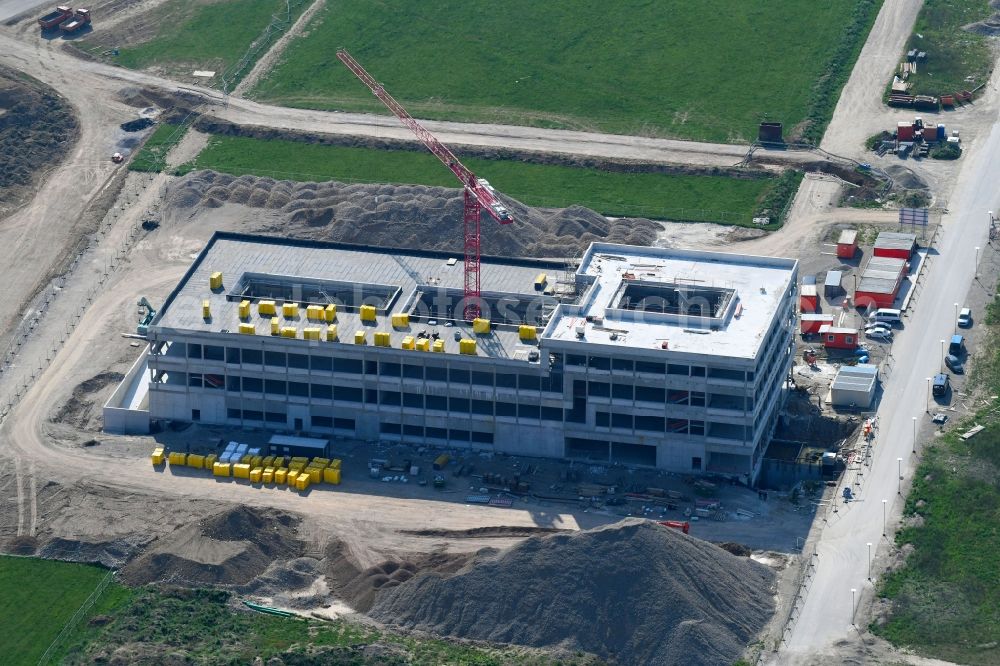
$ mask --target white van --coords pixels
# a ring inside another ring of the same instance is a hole
[[[884,308],[880,308],[874,312],[870,319],[870,321],[888,324],[892,326],[898,325],[902,323],[902,313],[900,309]]]

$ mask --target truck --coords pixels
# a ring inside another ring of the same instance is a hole
[[[87,25],[91,23],[90,13],[88,9],[77,9],[74,15],[60,24],[59,27],[64,33],[73,33],[77,32]]]
[[[58,6],[55,10],[38,19],[38,23],[43,31],[51,30],[57,28],[60,24],[74,16],[73,8],[65,6]]]

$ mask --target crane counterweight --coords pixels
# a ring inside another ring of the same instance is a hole
[[[463,317],[468,322],[480,316],[480,258],[481,252],[480,219],[484,211],[501,224],[509,224],[514,221],[508,210],[497,197],[495,189],[484,179],[477,179],[474,173],[462,164],[449,148],[442,143],[415,119],[344,49],[339,49],[336,54],[338,59],[360,79],[383,104],[406,126],[417,136],[420,140],[462,183],[464,196],[463,225],[464,267],[464,298]]]

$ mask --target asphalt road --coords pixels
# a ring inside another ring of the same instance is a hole
[[[776,662],[792,664],[815,659],[817,654],[832,653],[833,643],[857,637],[852,625],[852,588],[857,589],[857,603],[869,591],[867,542],[875,549],[888,547],[893,531],[892,524],[901,512],[904,497],[897,495],[897,458],[903,458],[903,474],[908,480],[917,462],[911,452],[914,415],[922,428],[929,422],[928,407],[934,412],[936,405],[928,400],[927,379],[941,370],[941,340],[950,338],[954,330],[954,302],[963,302],[976,274],[976,247],[985,248],[988,241],[988,211],[1000,211],[1000,191],[995,184],[1000,171],[1000,124],[965,146],[966,151],[948,212],[943,217],[941,234],[920,282],[921,288],[916,306],[905,319],[905,329],[898,334],[892,350],[894,365],[878,410],[879,428],[872,465],[865,475],[858,500],[845,507],[824,527],[818,543],[817,571],[784,650]],[[888,538],[883,538],[883,498],[887,500]],[[996,280],[996,276],[983,276],[984,283]],[[995,110],[996,99],[989,105]]]

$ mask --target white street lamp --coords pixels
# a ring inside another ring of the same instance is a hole
[[[978,273],[979,257],[980,247],[976,246],[978,247],[975,247],[975,277],[978,278]]]
[[[943,364],[945,355],[945,347],[946,341],[942,339],[941,341],[940,339],[941,349],[941,364]]]
[[[912,453],[916,455],[916,447],[917,425],[917,417],[913,416],[912,419],[913,432],[912,441]]]
[[[871,557],[871,553],[872,543],[868,541],[867,545],[868,553],[868,580],[871,581],[872,579],[871,566],[872,562]]]
[[[884,538],[886,535],[886,513],[887,499],[882,499],[883,517],[883,532],[882,534]]]
[[[931,383],[932,379],[930,377],[926,378],[927,386],[927,398],[925,403],[926,407],[926,411],[929,415],[931,409],[929,409],[931,398]]]
[[[902,475],[901,468],[902,458],[898,456],[897,461],[898,476],[897,493],[899,495],[901,495],[901,481],[903,477]]]
[[[855,600],[856,590],[855,588],[851,588],[852,601],[851,614],[851,624],[854,625],[856,620],[854,619],[856,604]]]
[[[959,303],[954,303],[955,315],[953,327],[954,334],[958,334],[958,325]]]

